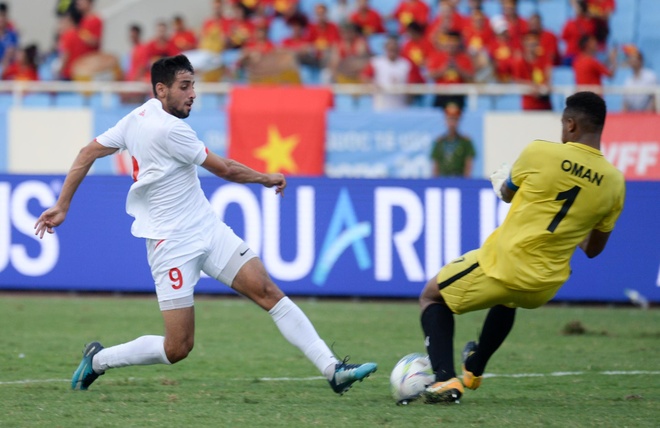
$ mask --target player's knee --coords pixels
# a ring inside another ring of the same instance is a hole
[[[168,361],[173,364],[178,362],[184,359],[189,355],[192,350],[194,346],[194,340],[190,339],[168,346],[165,346],[165,350]]]

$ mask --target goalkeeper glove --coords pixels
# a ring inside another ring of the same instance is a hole
[[[511,167],[507,163],[503,163],[497,170],[490,175],[490,180],[492,184],[494,190],[498,198],[502,199],[502,195],[501,190],[502,186],[505,181],[509,176]]]

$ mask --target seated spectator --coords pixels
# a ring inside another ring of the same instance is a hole
[[[564,41],[566,45],[562,61],[563,65],[571,65],[574,59],[580,52],[580,40],[585,36],[595,36],[596,32],[595,22],[588,14],[586,0],[578,0],[574,2],[575,14],[575,18],[567,20],[563,28],[561,37]]]
[[[197,38],[194,32],[186,27],[183,17],[178,15],[173,18],[173,32],[171,38],[171,43],[175,46],[182,52],[196,49],[198,43]]]
[[[299,0],[268,0],[267,3],[269,3],[272,7],[276,16],[280,16],[287,19],[295,15],[300,13],[298,8],[299,4]]]
[[[223,0],[213,0],[213,13],[211,17],[204,21],[200,35],[199,48],[200,49],[215,53],[219,53],[223,51],[227,44],[227,27],[228,21],[224,15],[224,5]]]
[[[327,64],[331,48],[339,43],[340,37],[339,27],[328,19],[327,6],[318,3],[315,7],[315,21],[309,27],[309,38],[316,52],[318,58],[321,64]]]
[[[460,33],[452,32],[446,35],[444,45],[440,46],[429,55],[426,65],[428,75],[436,84],[450,84],[471,83],[474,76],[474,68],[471,59],[464,51],[461,41]],[[444,108],[451,103],[456,104],[461,110],[465,105],[465,95],[437,95],[434,100],[433,106]]]
[[[93,12],[93,0],[75,0],[75,6],[78,12],[81,14],[82,18],[78,26],[79,36],[86,48],[84,53],[100,52],[103,28],[103,21]]]
[[[438,34],[442,34],[450,32],[462,32],[464,28],[466,18],[461,15],[458,11],[456,2],[453,0],[440,0],[438,3],[439,8],[437,17],[427,26],[427,35],[430,37],[437,37]]]
[[[522,48],[519,39],[513,39],[509,34],[508,25],[505,19],[500,15],[491,18],[491,24],[496,36],[488,47],[489,52],[493,62],[497,79],[501,83],[509,83],[512,79],[512,63],[514,58],[520,54]]]
[[[417,22],[412,22],[408,27],[406,34],[406,40],[402,46],[401,55],[413,62],[418,67],[424,67],[425,64],[428,57],[434,49],[434,48],[430,41],[425,37],[423,28]]]
[[[65,80],[72,80],[72,64],[78,59],[86,53],[88,49],[84,42],[80,37],[78,30],[78,25],[80,16],[76,11],[70,11],[59,18],[58,56],[59,62],[58,78]]]
[[[150,64],[148,55],[147,44],[142,42],[142,30],[141,26],[137,24],[134,24],[129,27],[129,39],[132,47],[130,56],[130,60],[127,72],[125,74],[125,80],[130,81],[144,81]]]
[[[286,50],[292,52],[295,56],[299,64],[318,66],[319,62],[313,45],[310,39],[307,29],[308,22],[305,16],[301,14],[297,14],[288,18],[286,22],[291,31],[290,36],[281,41],[281,47]]]
[[[555,34],[550,31],[543,28],[541,17],[539,13],[535,13],[530,16],[528,23],[530,33],[536,33],[539,37],[539,54],[547,58],[548,61],[553,65],[559,65],[561,61],[558,44],[558,40]]]
[[[469,17],[465,19],[465,23],[461,32],[468,53],[473,54],[483,50],[487,50],[488,46],[494,41],[495,35],[491,27],[488,19],[482,10],[478,9],[474,9],[471,13]]]
[[[238,62],[239,67],[244,68],[248,66],[252,63],[258,62],[262,56],[274,51],[276,47],[272,41],[268,38],[268,31],[266,27],[261,26],[256,28],[253,38],[248,41],[243,47]]]
[[[381,15],[374,9],[369,6],[369,0],[357,0],[356,9],[350,16],[349,22],[359,27],[363,35],[367,37],[373,34],[384,33],[385,31]]]
[[[447,131],[434,141],[431,156],[433,164],[433,169],[432,173],[434,177],[462,177],[469,178],[472,173],[473,160],[476,153],[471,139],[468,137],[459,133],[458,126],[461,116],[461,109],[454,104],[449,103],[445,109],[445,118]]]
[[[347,24],[340,28],[341,39],[332,51],[328,71],[330,75],[329,80],[339,83],[361,83],[361,74],[368,62],[370,55],[368,44],[365,38],[360,32],[359,27],[353,24]]]
[[[34,81],[39,80],[37,60],[38,57],[37,46],[33,44],[17,51],[14,61],[2,70],[1,80],[30,81]]]
[[[552,65],[546,56],[542,55],[539,50],[540,46],[540,37],[535,33],[527,33],[523,39],[523,46],[522,55],[514,58],[512,65],[512,69],[513,81],[517,83],[528,84],[532,86],[534,92],[522,96],[522,106],[523,110],[551,110],[552,108],[549,95],[552,69]]]
[[[528,32],[529,30],[527,21],[518,15],[518,0],[501,0],[502,10],[502,15],[506,21],[509,35],[513,40],[521,40],[522,36]]]
[[[624,53],[626,54],[628,63],[633,73],[625,80],[624,85],[627,88],[632,88],[646,86],[654,86],[658,84],[658,80],[655,72],[648,68],[644,68],[644,58],[642,53],[633,46],[624,46]],[[656,112],[655,98],[653,94],[625,94],[623,101],[623,112]]]
[[[612,77],[616,69],[617,63],[617,53],[615,49],[610,52],[607,66],[595,58],[598,51],[598,42],[595,36],[591,35],[584,35],[580,42],[581,53],[573,60],[573,68],[575,75],[575,83],[578,85],[595,85],[602,86],[602,76]],[[599,90],[590,89],[595,92]]]
[[[397,85],[408,84],[423,83],[424,80],[420,73],[419,68],[409,60],[401,55],[397,36],[389,36],[385,43],[385,54],[371,58],[362,75],[364,83],[372,83],[376,88],[373,104],[375,110],[379,111],[405,108],[408,102],[406,94],[383,94],[380,90],[390,88]]]
[[[425,28],[428,26],[430,17],[430,7],[422,0],[401,0],[400,2],[394,11],[391,17],[392,18],[399,22],[399,33],[403,34],[410,23],[417,22]]]
[[[226,20],[225,30],[228,44],[226,48],[233,49],[240,49],[248,40],[252,38],[255,30],[255,26],[253,22],[248,19],[246,15],[245,10],[240,3],[236,3],[232,7],[233,18]]]
[[[18,34],[11,27],[6,13],[0,13],[0,70],[4,70],[10,64],[14,61],[18,45]]]

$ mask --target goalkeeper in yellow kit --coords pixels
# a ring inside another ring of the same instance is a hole
[[[445,266],[438,275],[427,283],[420,297],[422,327],[426,338],[426,345],[437,381],[425,390],[426,402],[454,402],[460,398],[465,388],[474,389],[479,387],[488,360],[503,342],[513,326],[516,308],[536,308],[550,301],[570,275],[569,261],[578,246],[590,259],[601,253],[622,210],[625,196],[625,182],[622,174],[604,158],[600,150],[600,139],[606,116],[606,107],[602,98],[591,92],[579,92],[567,98],[562,118],[562,144],[536,140],[527,146],[516,161],[510,172],[501,170],[491,176],[495,191],[504,202],[511,202],[510,210],[504,221],[487,239],[481,248],[467,253]],[[463,382],[456,377],[453,356],[454,315],[489,308],[478,342],[468,342],[463,351]]]

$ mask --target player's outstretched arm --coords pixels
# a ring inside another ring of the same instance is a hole
[[[268,188],[275,187],[276,194],[284,195],[284,190],[286,186],[286,180],[283,174],[279,173],[261,173],[240,163],[230,159],[226,159],[211,152],[208,152],[207,159],[200,165],[213,174],[228,181],[245,184],[246,183],[254,183],[261,184]]]
[[[587,236],[578,246],[584,251],[588,258],[593,258],[599,255],[604,249],[608,241],[611,232],[604,232],[594,229]]]
[[[66,177],[56,204],[42,213],[35,225],[35,234],[42,238],[45,232],[54,233],[53,228],[58,226],[64,222],[74,194],[96,159],[109,155],[117,151],[117,149],[105,147],[94,140],[81,149]]]

